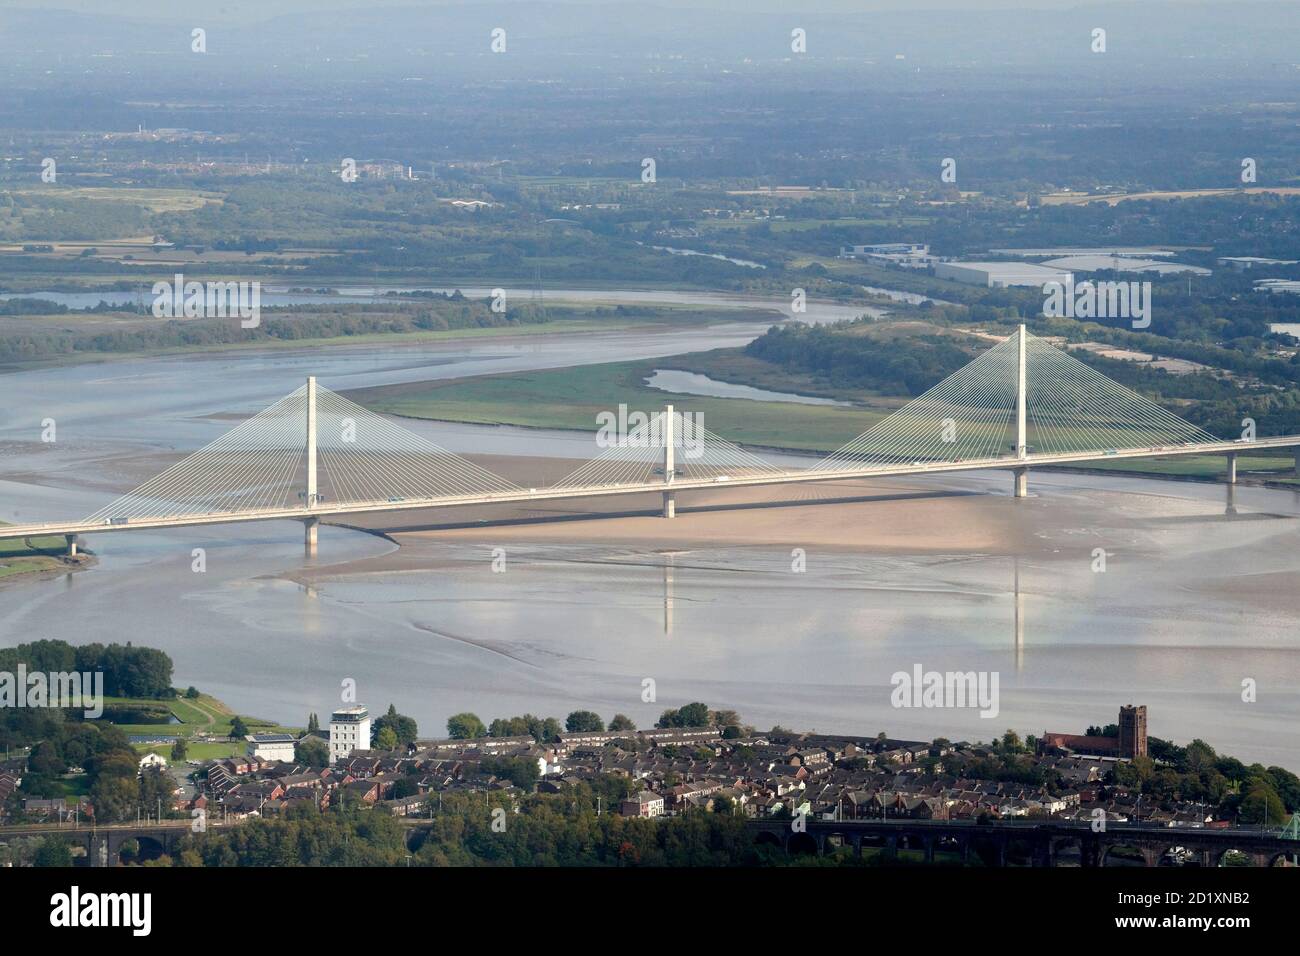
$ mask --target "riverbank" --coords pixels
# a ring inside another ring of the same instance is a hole
[[[46,354],[0,362],[0,374],[66,366],[156,358],[220,356],[264,351],[279,352],[309,348],[332,348],[423,345],[447,342],[488,340],[505,344],[551,336],[670,330],[685,325],[701,326],[721,322],[752,321],[757,323],[774,320],[772,316],[756,312],[738,311],[734,314],[712,310],[664,309],[660,314],[646,316],[604,315],[600,317],[559,318],[546,321],[493,326],[404,332],[382,332],[324,337],[284,338],[260,337],[238,342],[218,342],[116,351],[81,351]],[[0,328],[0,332],[58,332],[57,323],[67,320],[63,315],[36,320],[41,324],[31,329]],[[120,326],[109,325],[105,332],[146,327],[135,317],[131,317]],[[292,318],[269,311],[265,318]]]
[[[0,540],[0,588],[22,581],[40,580],[56,575],[79,571],[92,566],[96,563],[95,555],[84,552],[71,556],[66,554],[66,544],[62,537],[42,537],[28,540]]]

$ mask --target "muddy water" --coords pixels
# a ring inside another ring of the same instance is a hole
[[[1152,734],[1185,741],[1196,735],[1241,758],[1300,768],[1300,521],[1295,493],[1239,488],[1229,515],[1222,486],[1036,473],[1025,519],[1039,545],[1020,554],[885,554],[808,548],[807,571],[793,573],[789,547],[630,548],[616,543],[538,544],[502,528],[496,542],[509,554],[506,573],[493,573],[486,548],[473,543],[422,542],[422,570],[323,575],[308,587],[285,578],[305,568],[384,556],[394,544],[361,532],[327,528],[314,566],[303,557],[300,525],[283,523],[90,538],[100,565],[79,575],[0,588],[0,643],[57,636],[76,641],[132,640],[164,648],[176,661],[176,682],[203,686],[242,712],[293,722],[333,707],[341,679],[356,678],[363,700],[377,709],[393,702],[433,734],[451,713],[471,709],[484,718],[527,712],[561,716],[579,706],[650,723],[662,708],[698,699],[737,710],[754,724],[985,740],[1011,726],[1026,734],[1112,722],[1120,703],[1147,703]],[[0,519],[47,520],[90,513],[129,485],[137,456],[194,449],[315,372],[332,389],[665,354],[746,340],[752,326],[698,330],[668,343],[653,335],[590,336],[522,343],[485,343],[134,361],[0,376]],[[994,671],[1000,676],[999,714],[983,719],[973,710],[898,710],[890,706],[890,675],[918,663],[927,669]],[[424,423],[417,428],[456,452],[582,456],[591,440],[584,436]],[[1008,476],[998,474],[912,482],[915,488],[1005,496]],[[58,443],[43,447],[37,439],[43,417],[58,420]],[[1101,545],[1111,554],[1105,573],[1093,571],[1092,550]],[[1241,681],[1258,681],[1258,701],[1241,702]],[[207,572],[191,571],[193,548],[206,550]],[[654,679],[658,699],[642,702],[644,679]]]

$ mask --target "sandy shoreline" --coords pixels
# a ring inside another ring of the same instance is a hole
[[[425,570],[448,562],[445,544],[563,544],[606,545],[655,551],[718,548],[794,549],[881,554],[1024,554],[1044,547],[1030,523],[1023,520],[1025,508],[1035,508],[1033,499],[1019,502],[1009,496],[946,490],[931,482],[891,479],[830,481],[807,485],[697,490],[677,493],[677,518],[663,519],[659,494],[539,503],[534,506],[464,508],[358,516],[326,523],[382,534],[398,544],[398,549],[382,556],[307,569],[290,575],[299,582],[348,575]],[[575,461],[481,456],[475,461],[506,477],[541,488],[570,472]]]

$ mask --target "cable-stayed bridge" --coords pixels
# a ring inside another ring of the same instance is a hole
[[[606,437],[600,454],[550,486],[526,489],[308,380],[305,385],[95,513],[77,522],[0,526],[0,540],[64,534],[75,553],[77,535],[291,518],[305,522],[308,547],[314,548],[320,519],[340,515],[661,493],[664,517],[673,517],[678,493],[700,490],[993,469],[1013,469],[1015,497],[1025,497],[1030,467],[1117,459],[1224,453],[1230,482],[1235,482],[1237,455],[1246,450],[1300,447],[1300,436],[1224,442],[1019,327],[1019,331],[810,468],[780,468],[716,435],[694,417],[669,407],[650,415],[636,413]]]

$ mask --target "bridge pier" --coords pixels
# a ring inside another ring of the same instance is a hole
[[[1237,464],[1238,454],[1234,452],[1227,453],[1227,461],[1226,482],[1229,484],[1237,484]]]
[[[65,538],[67,546],[67,555],[74,558],[78,553],[77,534],[66,534]]]
[[[1016,431],[1016,457],[1023,460],[1028,456],[1027,431],[1027,332],[1025,324],[1020,324],[1016,338],[1017,338]],[[1014,498],[1027,498],[1027,467],[1022,466],[1014,470]]]
[[[1027,491],[1027,483],[1028,467],[1020,467],[1014,469],[1014,497],[1019,498],[1024,498],[1028,496]]]
[[[1055,851],[1051,837],[1049,837],[1040,839],[1036,842],[1033,849],[1032,866],[1039,868],[1052,868],[1055,864]]]
[[[664,445],[664,483],[670,486],[675,478],[675,456],[674,413],[672,404],[667,404],[661,417],[662,424],[661,428]],[[675,494],[671,491],[665,491],[662,496],[663,504],[663,518],[675,518]]]
[[[304,519],[305,533],[305,554],[309,557],[315,557],[317,553],[319,517],[309,517]]]

